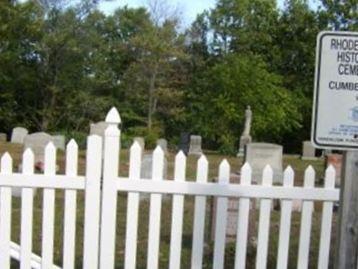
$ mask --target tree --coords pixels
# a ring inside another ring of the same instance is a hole
[[[233,54],[225,57],[221,62],[216,64],[206,72],[206,74],[198,79],[194,85],[192,96],[190,101],[191,105],[188,109],[192,114],[192,121],[193,131],[199,132],[207,139],[214,141],[214,147],[218,146],[224,151],[229,152],[233,152],[241,134],[244,121],[244,112],[247,105],[251,105],[253,112],[253,120],[252,131],[253,137],[258,140],[271,141],[281,141],[286,133],[291,132],[299,128],[301,119],[292,95],[282,87],[282,78],[275,74],[269,72],[267,66],[261,57],[250,54]]]

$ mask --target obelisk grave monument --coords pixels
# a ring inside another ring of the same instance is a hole
[[[238,156],[244,156],[244,154],[245,146],[250,143],[251,143],[252,139],[250,135],[251,126],[252,118],[252,112],[250,106],[247,106],[247,108],[245,111],[245,123],[243,132],[240,138],[240,142],[239,151],[237,155]]]

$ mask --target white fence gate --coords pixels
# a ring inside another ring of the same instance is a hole
[[[219,183],[208,183],[208,161],[204,155],[198,160],[196,181],[186,181],[186,156],[179,151],[175,159],[174,181],[163,179],[164,152],[158,146],[153,153],[153,171],[151,180],[140,178],[142,150],[138,143],[134,143],[130,150],[129,177],[118,177],[120,144],[119,115],[115,108],[108,113],[106,121],[110,124],[105,133],[104,144],[101,137],[93,135],[88,137],[85,176],[78,176],[77,171],[78,147],[72,139],[68,145],[66,153],[66,175],[56,175],[56,149],[52,143],[47,146],[45,152],[45,165],[43,174],[34,174],[34,156],[30,149],[23,153],[23,168],[21,173],[12,173],[12,160],[9,154],[4,154],[1,159],[0,184],[0,268],[10,268],[10,257],[19,258],[21,269],[34,268],[59,268],[53,264],[54,240],[55,190],[65,190],[63,253],[63,268],[74,268],[76,221],[76,201],[77,191],[81,190],[85,191],[85,200],[83,254],[83,269],[103,269],[114,268],[117,216],[117,202],[118,192],[128,192],[124,268],[129,269],[136,268],[139,198],[140,193],[150,193],[150,203],[147,258],[147,268],[152,269],[158,268],[160,244],[162,194],[173,194],[169,268],[174,269],[181,268],[181,258],[184,200],[184,196],[195,196],[195,203],[192,239],[191,269],[201,269],[203,262],[205,213],[207,195],[217,197],[213,266],[214,269],[224,268],[226,227],[228,203],[228,198],[233,197],[239,198],[239,210],[236,243],[235,268],[245,268],[246,264],[250,199],[260,198],[256,268],[267,268],[271,204],[273,199],[281,199],[281,212],[277,268],[287,268],[291,223],[292,199],[303,200],[297,268],[308,268],[313,206],[314,201],[323,201],[323,206],[318,264],[318,268],[328,268],[333,208],[333,202],[339,200],[339,190],[334,188],[335,172],[331,166],[326,171],[324,188],[314,187],[315,173],[312,167],[308,167],[305,173],[303,187],[293,187],[294,173],[290,166],[285,170],[283,186],[272,186],[273,176],[272,169],[268,166],[264,169],[262,185],[251,185],[251,169],[248,163],[241,168],[241,184],[230,184],[230,166],[226,160],[222,161],[219,168]],[[32,253],[32,237],[34,188],[43,188],[42,231],[42,252],[40,258]],[[11,241],[11,187],[22,187],[21,210],[21,228],[20,247]]]

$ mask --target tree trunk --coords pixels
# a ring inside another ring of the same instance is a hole
[[[149,88],[149,100],[148,109],[148,113],[147,118],[148,116],[147,127],[150,131],[152,127],[152,117],[155,111],[154,103],[155,99],[154,97],[155,89],[155,82],[157,74],[157,67],[155,67],[155,68],[150,79]]]

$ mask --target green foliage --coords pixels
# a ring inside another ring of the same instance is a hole
[[[198,95],[193,96],[191,102],[194,106],[189,108],[195,115],[193,125],[196,132],[201,132],[204,137],[208,137],[212,140],[220,147],[223,152],[233,152],[236,148],[243,128],[244,118],[244,109],[250,104],[254,112],[253,116],[252,133],[253,137],[258,140],[264,139],[274,141],[279,141],[285,133],[290,132],[300,127],[300,119],[296,104],[292,94],[283,88],[281,77],[268,71],[267,65],[259,56],[238,54],[233,54],[225,57],[222,62],[218,63],[208,70],[206,74],[198,80],[195,90],[198,91]],[[206,91],[204,94],[199,90],[205,87]],[[205,102],[205,107],[200,106]]]
[[[215,8],[201,13],[188,29],[179,32],[179,14],[154,14],[145,8],[121,7],[108,17],[95,8],[98,1],[89,0],[74,2],[66,0],[43,0],[39,1],[2,1],[0,7],[0,131],[9,132],[14,126],[21,125],[35,131],[59,132],[73,135],[83,141],[91,121],[102,120],[110,107],[115,106],[119,108],[123,122],[124,144],[130,145],[134,136],[144,136],[149,146],[154,147],[156,139],[163,136],[176,143],[181,132],[187,131],[203,135],[204,148],[218,150],[227,153],[235,153],[243,127],[244,111],[247,105],[251,105],[253,110],[252,134],[255,140],[283,143],[288,150],[297,150],[301,141],[309,137],[312,99],[315,39],[318,32],[324,29],[357,30],[357,1],[321,0],[319,10],[312,10],[305,0],[286,0],[284,10],[278,10],[275,0],[219,0]]]

